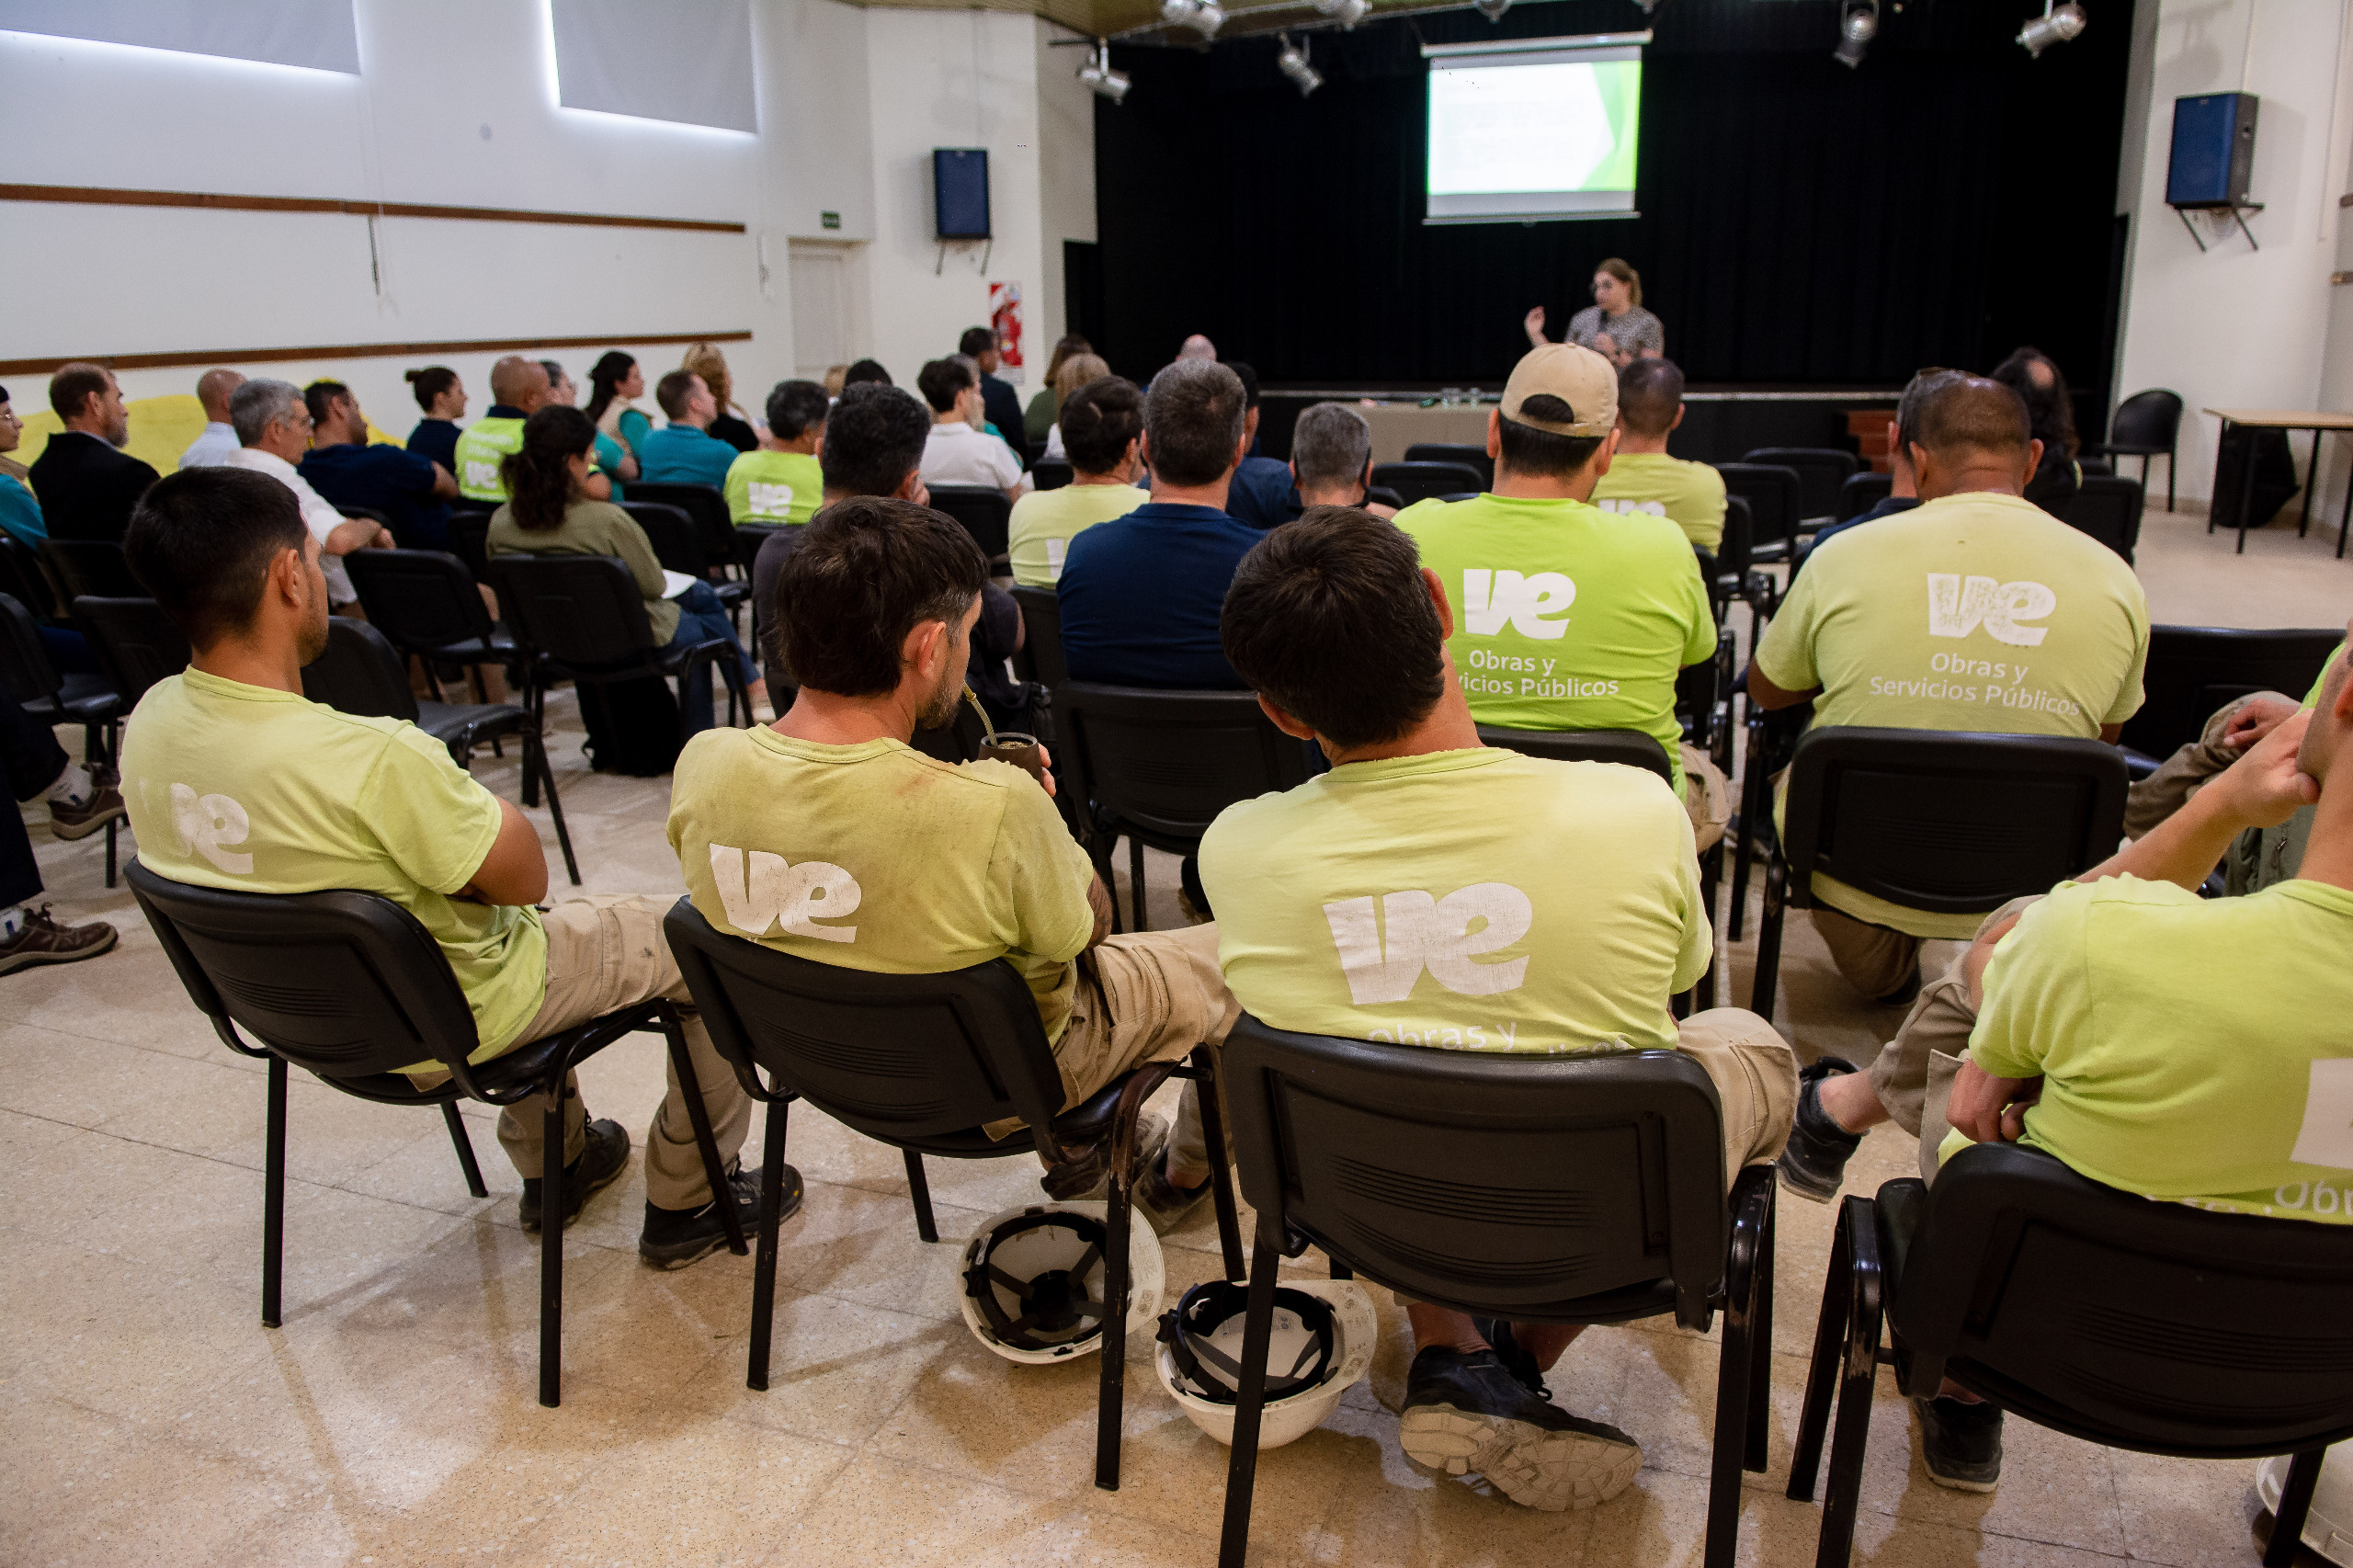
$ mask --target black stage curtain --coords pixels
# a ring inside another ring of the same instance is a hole
[[[1422,224],[1426,81],[1418,43],[1634,29],[1645,20],[1631,0],[1514,6],[1498,27],[1466,10],[1304,35],[1326,85],[1304,101],[1275,68],[1273,40],[1238,40],[1209,50],[1115,48],[1134,85],[1123,106],[1097,103],[1097,180],[1103,331],[1097,345],[1120,372],[1145,378],[1196,331],[1272,381],[1324,386],[1498,383],[1525,346],[1520,316],[1540,302],[1556,340],[1600,258],[1622,256],[1643,274],[1645,303],[1665,320],[1668,353],[1695,382],[1856,387],[1896,385],[1928,364],[1985,369],[2024,342],[2054,357],[2092,412],[2105,403],[2116,185],[2131,22],[2128,5],[2101,0],[2084,36],[2032,60],[2010,40],[2031,11],[2029,0],[1917,0],[1882,7],[1881,35],[1859,70],[1832,60],[1837,8],[1827,0],[1663,0],[1645,62],[1636,219],[1426,227]]]

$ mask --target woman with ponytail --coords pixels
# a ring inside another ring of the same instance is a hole
[[[645,393],[643,375],[633,357],[615,349],[601,356],[590,371],[591,398],[585,411],[587,418],[606,436],[620,442],[633,458],[641,454],[643,438],[653,428],[650,417],[633,406],[631,400]]]

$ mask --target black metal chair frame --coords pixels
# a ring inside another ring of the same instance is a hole
[[[955,519],[968,532],[994,567],[1006,560],[1009,550],[1009,520],[1011,503],[1001,490],[987,486],[943,485],[928,487],[931,507]]]
[[[153,683],[186,667],[189,654],[184,637],[153,599],[81,597],[73,600],[73,616],[99,667],[106,685],[117,695],[119,717],[126,720]],[[144,621],[163,656],[152,672],[133,659],[142,649],[117,642],[120,620],[133,615]],[[110,823],[106,831],[105,886],[117,886],[119,824]],[[110,729],[108,751],[108,764],[112,766],[119,729]]]
[[[1847,477],[1841,485],[1835,520],[1844,522],[1862,515],[1892,494],[1893,475],[1863,468]]]
[[[1795,553],[1801,534],[1813,531],[1812,520],[1802,516],[1802,476],[1788,465],[1744,463],[1716,464],[1726,483],[1728,498],[1751,499],[1742,487],[1755,487],[1759,494],[1768,490],[1782,493],[1784,516],[1768,538],[1765,532],[1768,520],[1758,517],[1756,506],[1750,505],[1750,560],[1756,562],[1786,562]]]
[[[2109,548],[2129,563],[2133,563],[2145,499],[2141,483],[2133,479],[2086,473],[2075,494],[2068,500],[2063,522]],[[2107,520],[2101,513],[2112,514],[2116,522],[2114,536],[2090,525]]]
[[[2167,512],[2175,510],[2178,430],[2185,406],[2181,395],[2167,389],[2147,389],[2121,401],[2115,413],[2120,413],[2141,399],[2154,396],[2171,399],[2171,438],[2165,446],[2130,443],[2119,444],[2113,440],[2114,414],[2110,417],[2111,440],[2086,444],[2080,449],[2086,453],[2104,453],[2115,458],[2139,456],[2143,463],[2141,481],[2145,491],[2151,460],[2157,455],[2165,455],[2168,464]]]
[[[1483,492],[1492,488],[1495,459],[1487,454],[1483,444],[1463,443],[1415,443],[1408,446],[1403,455],[1405,462],[1451,462],[1470,467],[1480,476],[1479,490]]]
[[[734,549],[735,524],[722,488],[707,485],[646,483],[642,481],[627,483],[623,507],[641,503],[665,505],[686,514],[700,553],[710,566],[724,572],[738,565]],[[688,570],[666,562],[673,570]],[[748,577],[749,564],[743,564],[742,570]]]
[[[438,945],[414,917],[386,898],[346,889],[281,896],[235,892],[177,883],[133,860],[127,872],[133,892],[191,1000],[231,1050],[268,1062],[261,1319],[266,1327],[280,1326],[288,1063],[301,1066],[332,1088],[381,1104],[440,1107],[472,1196],[488,1196],[456,1102],[461,1098],[503,1108],[545,1094],[539,1399],[545,1407],[560,1404],[564,1161],[563,1085],[575,1064],[634,1030],[663,1032],[713,1193],[730,1191],[676,1011],[665,1001],[642,1002],[477,1063],[469,1058],[480,1044],[469,1006]],[[216,972],[216,961],[243,949],[266,950],[273,981]],[[450,1076],[436,1087],[422,1090],[394,1067],[438,1058]],[[731,1251],[747,1251],[732,1203],[720,1202]],[[248,1045],[240,1026],[262,1043]]]
[[[443,698],[437,663],[460,665],[467,669],[477,702],[489,702],[479,671],[482,665],[521,665],[522,656],[511,635],[493,621],[477,588],[481,581],[457,554],[447,551],[371,550],[354,551],[345,557],[347,570],[369,624],[384,634],[404,657],[417,660],[438,701]],[[412,617],[418,604],[415,586],[421,583],[441,598],[426,626]]]
[[[2147,700],[2123,726],[2122,743],[2135,761],[2154,767],[2181,745],[2198,739],[2209,717],[2227,701],[2271,687],[2294,699],[2308,690],[2344,636],[2344,629],[2276,630],[2157,625],[2152,628],[2143,682]]]
[[[40,554],[63,598],[69,601],[81,597],[145,597],[148,590],[131,573],[119,544],[109,540],[49,539],[40,546]]]
[[[1427,498],[1442,498],[1467,494],[1474,495],[1484,490],[1488,482],[1481,468],[1461,461],[1411,460],[1373,464],[1370,484],[1393,491],[1410,504]]]
[[[29,716],[57,723],[80,723],[84,730],[84,763],[110,769],[116,766],[120,723],[128,707],[104,676],[58,673],[40,640],[39,624],[30,608],[6,594],[0,594],[0,688],[6,688]],[[105,885],[111,890],[117,883],[118,837],[121,818],[109,818],[105,826]]]
[[[1768,447],[1751,449],[1741,458],[1742,464],[1784,466],[1799,473],[1801,532],[1807,532],[1839,517],[1839,496],[1847,481],[1855,476],[1860,465],[1855,454],[1837,448]],[[1813,499],[1828,502],[1828,506],[1808,508],[1805,503],[1808,489],[1817,492]],[[1836,472],[1835,483],[1825,476]]]
[[[665,918],[665,934],[718,1052],[732,1064],[747,1095],[766,1106],[762,1195],[746,1381],[754,1391],[768,1388],[781,1184],[790,1103],[801,1098],[859,1133],[902,1150],[920,1239],[938,1243],[923,1156],[981,1160],[1035,1153],[1051,1165],[1067,1161],[1071,1148],[1108,1142],[1105,1313],[1100,1345],[1095,1485],[1118,1490],[1124,1383],[1129,1252],[1140,1118],[1146,1100],[1171,1076],[1196,1082],[1206,1143],[1214,1152],[1225,1147],[1218,1051],[1201,1045],[1188,1064],[1150,1062],[1063,1111],[1062,1081],[1029,987],[1003,959],[938,974],[885,974],[818,963],[718,930],[683,896]],[[1231,1171],[1224,1158],[1213,1158],[1212,1194],[1226,1278],[1239,1278],[1243,1262]],[[982,1127],[1011,1115],[1026,1125],[993,1142]],[[789,1017],[775,998],[792,998]]]
[[[735,566],[732,537],[719,541],[722,552],[714,554],[706,537],[707,527],[691,508],[671,501],[631,499],[619,505],[643,531],[661,565],[711,587],[733,619],[750,593],[749,583],[727,576]],[[698,491],[709,488],[697,486],[657,486],[650,488]]]

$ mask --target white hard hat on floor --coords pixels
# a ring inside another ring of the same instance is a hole
[[[995,1214],[966,1244],[960,1282],[960,1306],[966,1324],[983,1345],[1007,1360],[1043,1365],[1095,1351],[1100,1346],[1107,1290],[1108,1203],[1097,1200],[1028,1204]],[[1140,1333],[1157,1315],[1165,1288],[1165,1265],[1157,1236],[1142,1215],[1131,1213],[1129,1233],[1129,1306],[1125,1320],[1130,1333]]]
[[[1297,1279],[1276,1289],[1258,1448],[1261,1451],[1292,1442],[1322,1423],[1348,1388],[1364,1376],[1372,1359],[1379,1334],[1378,1316],[1370,1297],[1359,1285],[1348,1280]],[[1245,1319],[1246,1286],[1218,1280],[1193,1288],[1160,1322],[1154,1368],[1165,1390],[1205,1434],[1229,1447],[1233,1441]]]
[[[2353,1568],[2353,1441],[2334,1445],[2326,1451],[2302,1533],[2302,1543],[2329,1562]],[[2258,1464],[2257,1491],[2265,1507],[2276,1512],[2292,1457],[2282,1455],[2263,1460]]]

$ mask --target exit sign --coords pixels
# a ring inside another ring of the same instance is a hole
[[[822,211],[820,215],[821,226],[826,230],[837,230],[842,227],[839,211]]]

